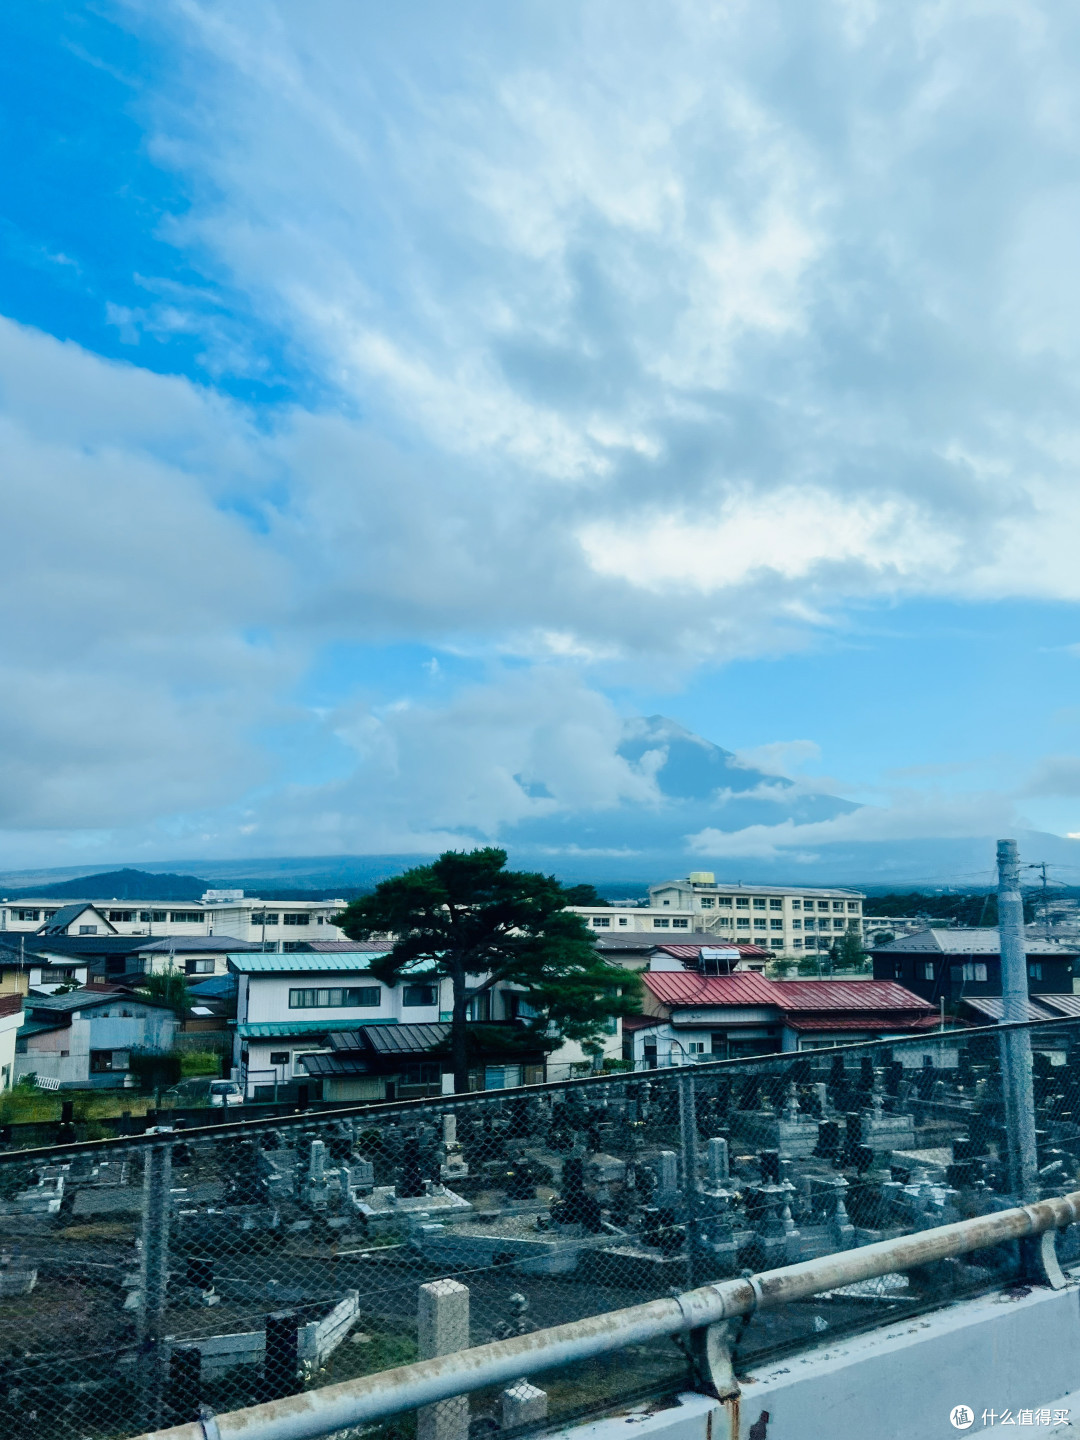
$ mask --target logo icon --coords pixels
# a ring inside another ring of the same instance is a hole
[[[954,1428],[961,1430],[967,1430],[973,1425],[975,1418],[973,1410],[966,1405],[961,1404],[954,1407],[950,1412],[949,1419]]]

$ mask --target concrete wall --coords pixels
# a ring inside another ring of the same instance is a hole
[[[23,1014],[21,1011],[15,1014],[0,1016],[0,1090],[8,1089],[13,1082],[15,1063],[15,1048],[18,1032],[23,1022]]]

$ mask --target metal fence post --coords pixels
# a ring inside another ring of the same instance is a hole
[[[684,1066],[678,1078],[679,1110],[683,1194],[686,1230],[686,1242],[689,1274],[688,1279],[690,1287],[700,1284],[701,1256],[700,1213],[701,1190],[698,1169],[698,1143],[694,1073]]]
[[[1011,1187],[1024,1203],[1038,1199],[1038,1181],[1031,1045],[1026,1023],[1029,1019],[1027,973],[1022,900],[1020,891],[1018,849],[1015,840],[1000,840],[997,847],[998,875],[998,922],[1003,1004],[1002,1023],[1022,1026],[1002,1034],[1002,1072],[1009,1151]]]
[[[172,1156],[170,1144],[155,1144],[148,1148],[145,1156],[141,1263],[140,1270],[141,1301],[137,1314],[137,1334],[141,1357],[141,1384],[143,1411],[150,1426],[159,1424],[165,1384],[168,1348],[164,1343],[163,1327],[169,1274],[169,1210]]]

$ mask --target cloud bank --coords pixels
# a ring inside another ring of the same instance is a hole
[[[670,686],[701,666],[810,648],[857,607],[927,597],[1077,601],[1080,332],[1077,17],[1053,5],[707,3],[420,7],[400,15],[336,0],[313,5],[129,1],[108,12],[157,57],[132,101],[153,163],[182,178],[189,201],[162,229],[190,264],[246,296],[246,315],[201,320],[179,292],[145,276],[145,304],[101,306],[132,361],[123,366],[12,323],[0,325],[0,424],[6,445],[7,601],[0,806],[11,853],[65,844],[228,854],[238,846],[395,848],[569,815],[657,804],[648,767],[621,758],[622,718],[602,691],[644,666]],[[917,795],[882,813],[689,833],[688,850],[762,855],[867,833],[906,834],[1004,823],[1012,800]],[[443,697],[316,700],[310,678],[334,647],[408,643],[491,664],[488,683]],[[225,397],[221,376],[255,371],[271,347],[304,379],[293,401],[250,405]],[[150,338],[204,327],[203,371],[163,378],[139,364]],[[1025,793],[1075,793],[1074,759],[1048,758]],[[774,723],[760,742],[784,746],[808,725]]]

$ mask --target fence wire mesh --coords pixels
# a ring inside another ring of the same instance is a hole
[[[218,1412],[644,1301],[709,1281],[771,1268],[1015,1205],[1019,1194],[1009,1155],[1000,1033],[953,1031],[906,1041],[598,1078],[587,1082],[295,1117],[188,1133],[178,1129],[36,1154],[0,1153],[0,1433],[17,1440],[112,1440],[197,1417],[201,1405]],[[365,1434],[455,1440],[491,1431],[517,1432],[686,1384],[689,1358],[675,1342],[624,1351],[367,1428]],[[881,1323],[1017,1274],[1015,1246],[851,1286],[751,1318],[736,1339],[739,1363]],[[1076,1189],[1080,1173],[1080,1021],[1025,1027],[1031,1038],[1039,1189],[1048,1196]]]

